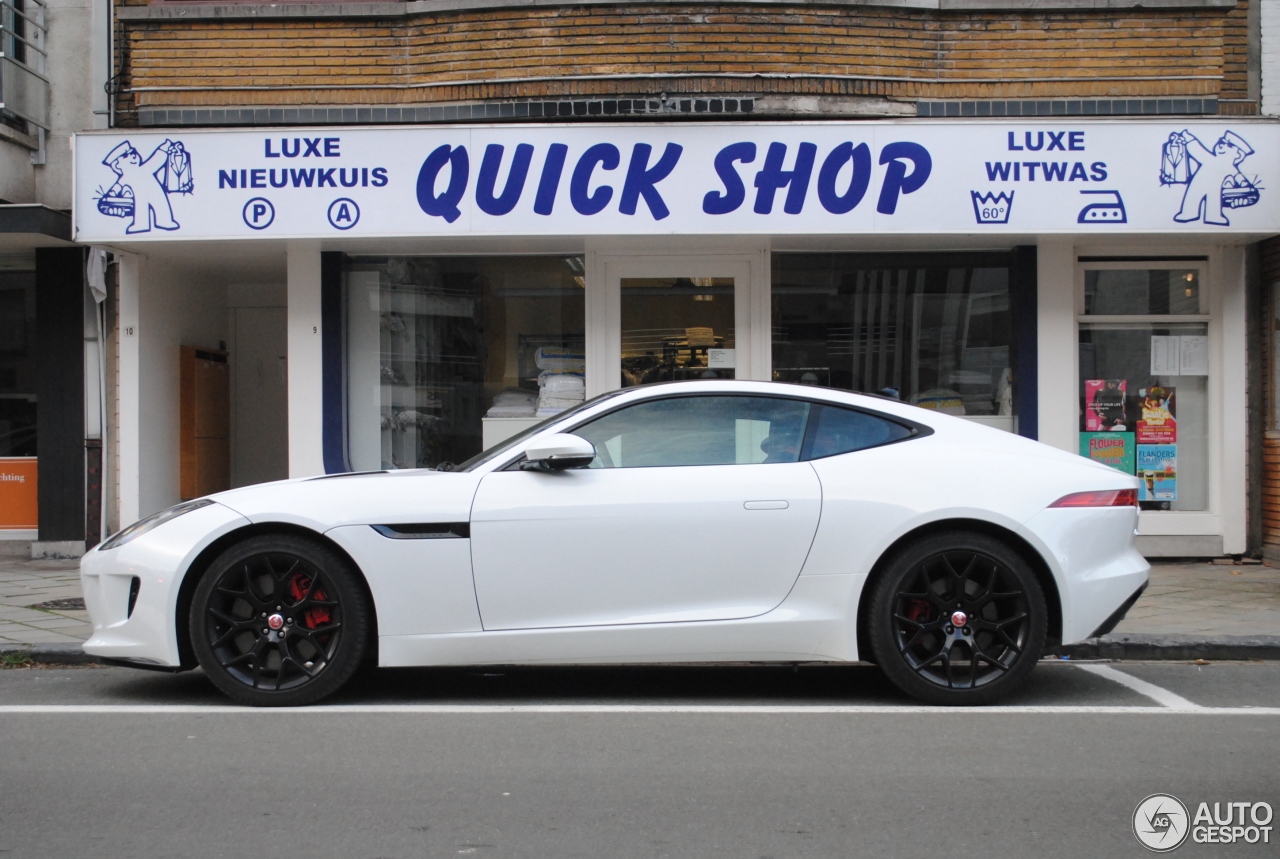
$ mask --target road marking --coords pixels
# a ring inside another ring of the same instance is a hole
[[[1124,686],[1168,708],[1180,710],[1196,710],[1204,708],[1173,692],[1105,665],[1090,664],[1077,666],[1079,669]]]
[[[141,715],[234,714],[356,715],[373,714],[471,715],[476,714],[805,714],[814,715],[834,714],[901,715],[909,714],[990,715],[1065,714],[1114,715],[1251,715],[1280,716],[1280,707],[1202,707],[1188,702],[1188,706],[1102,706],[1044,705],[965,707],[948,707],[900,705],[791,705],[673,704],[669,705],[617,704],[386,704],[330,705],[291,708],[265,707],[261,708],[224,705],[0,705],[0,715],[43,714],[118,714]]]

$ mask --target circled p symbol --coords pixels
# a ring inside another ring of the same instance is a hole
[[[261,197],[256,197],[249,200],[245,205],[242,211],[242,217],[247,226],[255,230],[262,230],[268,227],[274,221],[275,213],[274,207],[270,201]]]

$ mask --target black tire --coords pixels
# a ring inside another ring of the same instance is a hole
[[[867,618],[869,638],[876,662],[895,685],[909,695],[934,705],[987,705],[1010,693],[1024,681],[1042,655],[1048,621],[1045,596],[1035,573],[1019,553],[995,537],[965,530],[934,533],[903,549],[891,558],[872,588]]]
[[[317,542],[290,535],[262,535],[234,545],[216,559],[196,587],[190,614],[192,643],[199,663],[215,685],[235,701],[252,706],[298,706],[314,703],[339,690],[359,667],[367,649],[370,625],[370,604],[356,572],[344,558]]]

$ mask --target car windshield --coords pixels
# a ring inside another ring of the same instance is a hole
[[[515,447],[527,438],[543,430],[549,425],[564,420],[581,411],[598,403],[621,394],[623,390],[618,390],[599,395],[586,401],[580,405],[552,416],[481,452],[461,463],[446,469],[455,472],[465,472],[473,470],[481,465]]]

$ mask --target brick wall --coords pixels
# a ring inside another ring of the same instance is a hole
[[[121,23],[122,109],[162,106],[417,104],[479,99],[668,92],[829,94],[915,99],[1244,95],[1245,3],[1236,8],[1054,13],[946,13],[874,7],[765,6],[737,7],[731,5],[530,7],[451,12],[402,18],[126,21]]]

